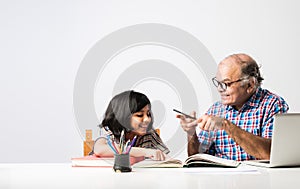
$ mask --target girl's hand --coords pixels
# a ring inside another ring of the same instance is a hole
[[[145,151],[145,157],[151,158],[151,159],[160,161],[165,160],[167,155],[162,152],[162,151],[155,149],[144,149]]]

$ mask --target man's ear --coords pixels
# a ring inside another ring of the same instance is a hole
[[[253,77],[252,76],[249,80],[247,90],[248,93],[252,93],[253,91],[256,87],[256,79]]]

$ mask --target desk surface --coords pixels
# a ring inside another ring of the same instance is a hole
[[[189,188],[199,188],[203,189],[208,188],[210,189],[215,188],[221,189],[228,188],[232,189],[235,188],[247,188],[251,189],[260,188],[268,189],[273,188],[283,189],[292,188],[300,188],[300,168],[259,168],[248,166],[244,166],[240,168],[133,168],[133,171],[129,173],[116,173],[110,168],[101,168],[71,167],[71,164],[0,164],[0,188],[6,189],[26,189],[24,188],[32,189],[59,188],[86,189],[123,188],[155,189],[164,188],[178,188],[182,189]]]

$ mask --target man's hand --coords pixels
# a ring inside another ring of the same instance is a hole
[[[223,118],[218,117],[209,115],[204,115],[202,116],[197,120],[199,128],[203,130],[209,131],[214,130],[223,129],[223,125],[226,120]]]
[[[178,115],[175,117],[180,118],[180,122],[181,126],[186,133],[187,131],[188,136],[193,136],[195,134],[196,130],[196,128],[198,124],[197,120],[192,119],[188,118],[183,115]],[[196,112],[194,111],[190,114],[192,117],[196,117]]]

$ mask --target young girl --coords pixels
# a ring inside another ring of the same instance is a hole
[[[129,138],[131,142],[136,135],[136,140],[130,152],[130,155],[136,157],[144,156],[156,160],[164,160],[166,156],[170,151],[162,141],[158,134],[157,134],[153,128],[153,116],[151,110],[151,105],[149,100],[146,95],[141,93],[130,90],[121,93],[113,97],[108,106],[104,118],[99,126],[101,135],[96,141],[93,149],[93,153],[98,156],[113,156],[113,152],[107,143],[107,135],[113,135],[114,141],[115,139],[118,143],[123,130],[126,142]]]

